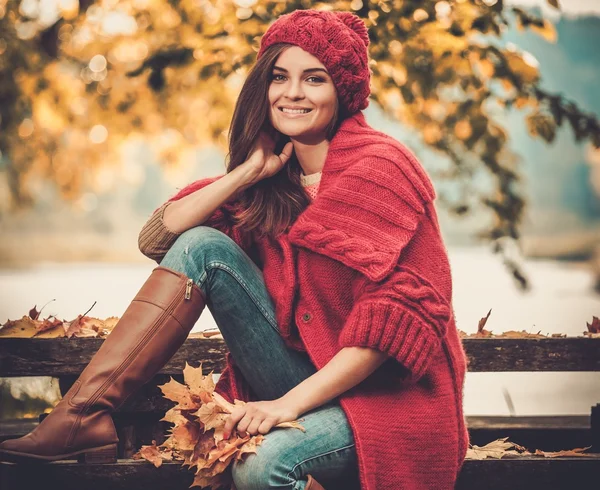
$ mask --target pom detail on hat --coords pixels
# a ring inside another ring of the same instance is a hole
[[[312,9],[299,9],[279,17],[270,26],[262,37],[257,59],[261,57],[266,49],[274,44],[285,43],[298,46],[318,59],[326,68],[334,83],[340,103],[350,115],[367,107],[369,103],[370,87],[370,73],[367,48],[369,44],[368,30],[363,20],[351,12],[335,11],[323,11]]]
[[[354,14],[350,12],[335,12],[342,22],[356,32],[360,36],[364,43],[367,48],[370,42],[367,28],[364,22],[361,18]]]

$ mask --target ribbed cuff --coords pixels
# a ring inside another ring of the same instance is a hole
[[[164,224],[163,216],[165,210],[172,202],[168,201],[153,213],[140,232],[138,239],[138,246],[140,251],[146,256],[158,262],[160,262],[166,253],[181,234],[170,231]]]
[[[410,371],[409,379],[416,382],[425,372],[433,353],[441,343],[440,338],[434,333],[434,329],[406,310],[398,306],[379,302],[366,301],[355,306],[345,324],[340,335],[339,342],[341,347],[359,346],[375,348],[394,358]]]

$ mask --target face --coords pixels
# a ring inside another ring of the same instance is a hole
[[[314,142],[325,138],[326,128],[334,116],[337,103],[337,94],[333,82],[324,65],[315,57],[297,46],[293,46],[284,51],[278,58],[272,71],[268,94],[270,106],[270,121],[274,128],[280,132],[294,139]],[[282,108],[296,108],[307,109],[302,111],[295,110],[286,112]]]

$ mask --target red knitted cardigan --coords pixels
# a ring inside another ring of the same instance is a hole
[[[232,225],[231,216],[239,206],[235,199],[224,204],[204,223],[231,236],[262,269],[266,285],[274,303],[279,327],[288,347],[306,352],[319,370],[344,346],[366,346],[388,353],[389,359],[369,377],[337,398],[352,427],[357,452],[361,490],[453,490],[469,442],[462,405],[467,360],[456,328],[452,302],[451,272],[434,205],[435,191],[428,176],[413,155],[395,139],[370,127],[361,111],[344,120],[330,143],[321,178],[319,193],[284,234],[257,240]],[[216,389],[225,399],[257,400],[230,353]],[[193,182],[168,200],[176,200],[215,181],[219,176]]]

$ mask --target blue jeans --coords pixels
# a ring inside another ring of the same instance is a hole
[[[159,265],[187,274],[203,291],[207,299],[207,304],[236,363],[256,395],[263,400],[272,400],[282,396],[317,371],[307,354],[287,347],[279,332],[272,300],[266,288],[261,270],[231,238],[218,230],[205,226],[198,226],[181,233]],[[303,490],[306,485],[306,477],[309,473],[328,490],[359,488],[357,461],[353,435],[344,412],[335,399],[302,415],[305,432],[294,429],[274,429],[266,435],[256,454],[247,454],[242,461],[234,461],[232,468],[232,474],[237,490],[262,490],[274,488],[292,490]]]

